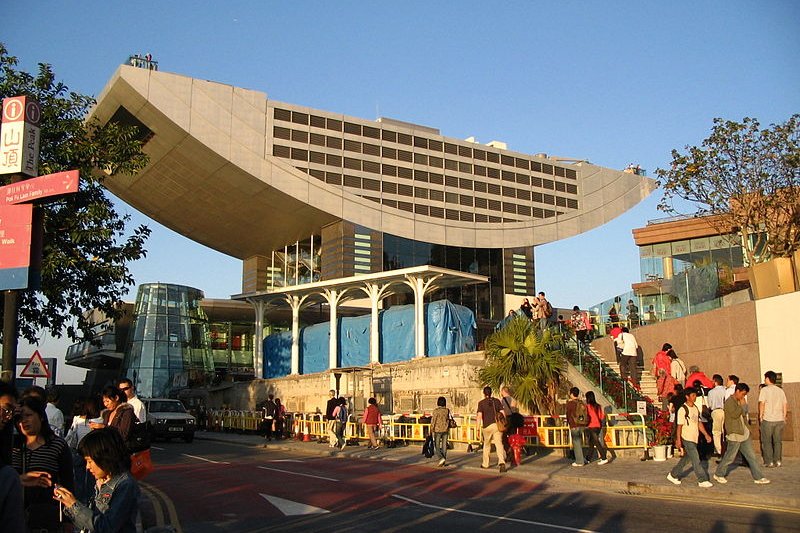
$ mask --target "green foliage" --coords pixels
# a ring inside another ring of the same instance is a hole
[[[128,269],[129,263],[145,256],[144,244],[151,231],[145,226],[139,226],[126,236],[126,225],[130,216],[120,216],[102,186],[103,172],[132,174],[146,165],[147,159],[134,129],[113,124],[103,125],[85,118],[95,99],[68,90],[64,84],[57,81],[50,65],[40,64],[36,76],[16,69],[17,61],[0,43],[0,98],[21,95],[29,96],[38,101],[42,110],[39,173],[45,174],[74,169],[80,170],[81,184],[79,192],[41,206],[44,223],[44,241],[41,291],[21,291],[19,299],[20,335],[33,343],[45,331],[58,338],[65,331],[71,340],[91,339],[90,327],[81,313],[95,307],[114,317],[118,316],[117,303],[134,281]]]
[[[485,344],[487,363],[478,373],[478,379],[482,385],[488,385],[497,390],[504,385],[512,389],[515,399],[522,405],[526,406],[529,412],[556,415],[556,394],[565,366],[564,358],[562,352],[563,344],[560,335],[551,328],[541,332],[538,327],[523,317],[518,317],[506,324],[506,326],[487,337]]]
[[[671,169],[656,170],[665,192],[658,209],[676,215],[673,201],[676,197],[693,203],[698,209],[698,215],[718,215],[711,224],[723,235],[736,228],[748,238],[744,239],[745,250],[751,264],[761,259],[763,250],[772,256],[789,256],[800,247],[800,115],[794,115],[782,124],[777,124],[762,130],[757,120],[745,117],[741,123],[715,118],[711,135],[698,146],[687,146],[685,154],[673,149]]]

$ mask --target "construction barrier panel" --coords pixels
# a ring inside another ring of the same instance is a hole
[[[524,423],[517,433],[525,437],[526,446],[549,448],[572,448],[571,435],[564,416],[554,417],[542,415],[524,416]],[[611,449],[647,448],[648,444],[646,424],[643,415],[636,413],[621,414],[609,413],[606,417],[606,425],[603,430],[603,436],[606,446]],[[376,437],[389,445],[415,443],[423,443],[430,430],[430,414],[411,413],[384,415]],[[260,411],[215,410],[210,412],[208,417],[210,430],[217,431],[261,432],[263,418]],[[304,440],[327,441],[327,423],[321,413],[287,413],[284,422],[284,432],[287,437],[302,436]],[[471,445],[482,444],[482,428],[478,426],[475,414],[460,415],[452,414],[458,426],[449,430],[449,442]],[[358,416],[350,415],[345,431],[345,440],[367,440],[366,429]],[[584,435],[584,445],[589,443]]]

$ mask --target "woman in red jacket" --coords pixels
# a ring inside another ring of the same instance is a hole
[[[376,436],[381,424],[381,414],[375,398],[371,397],[368,401],[368,405],[363,415],[362,422],[365,426],[367,435],[370,443],[369,449],[378,449],[379,447]]]

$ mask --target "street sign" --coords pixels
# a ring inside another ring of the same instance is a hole
[[[17,204],[31,202],[47,197],[58,196],[77,192],[79,183],[79,170],[70,170],[36,177],[0,187],[0,204]]]
[[[36,350],[20,374],[21,377],[29,377],[34,378],[41,377],[50,378],[50,372],[39,352]]]
[[[0,290],[23,289],[28,287],[31,263],[31,251],[32,235],[31,231],[33,208],[32,204],[22,204],[20,205],[0,205]]]
[[[18,96],[2,99],[2,125],[0,125],[0,174],[23,174],[34,177],[38,172],[38,166],[40,135],[39,123],[41,118],[41,110],[38,103],[26,96]]]

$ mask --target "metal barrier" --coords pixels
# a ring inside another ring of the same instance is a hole
[[[525,437],[527,447],[558,448],[572,448],[571,435],[564,416],[554,417],[542,415],[524,416],[524,423],[517,433]],[[604,442],[609,449],[647,448],[648,444],[647,431],[644,416],[638,413],[620,414],[609,413],[606,417],[606,425],[604,429]],[[392,445],[399,443],[423,442],[430,431],[430,414],[403,414],[383,415],[381,426],[377,434],[378,439]],[[210,429],[218,431],[260,432],[262,419],[260,411],[219,410],[209,412]],[[284,426],[286,436],[322,441],[327,439],[327,423],[319,413],[287,413]],[[478,426],[475,414],[460,415],[452,414],[458,426],[449,430],[449,441],[470,446],[482,444],[482,428]],[[345,440],[367,440],[366,427],[350,414],[345,431]],[[584,446],[588,442],[584,435]]]

